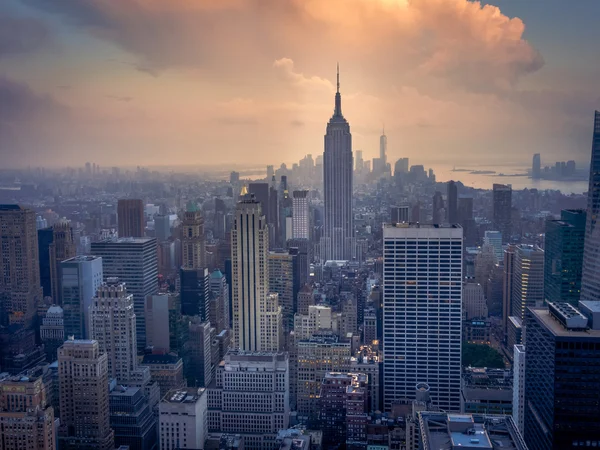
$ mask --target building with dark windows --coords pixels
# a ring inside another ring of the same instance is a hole
[[[181,267],[180,272],[181,289],[180,293],[181,297],[181,314],[189,316],[200,316],[202,320],[209,320],[210,310],[210,297],[209,274],[208,269],[204,268],[195,269],[195,268],[186,269]]]
[[[531,450],[565,450],[600,446],[600,390],[597,383],[600,378],[600,323],[593,319],[600,315],[600,301],[581,302],[582,308],[590,317],[568,303],[548,303],[548,308],[528,307],[525,328],[525,338],[527,354],[525,369],[525,391],[524,426],[526,443]]]
[[[512,234],[512,189],[511,185],[495,184],[493,186],[493,225],[494,229],[500,231],[505,242],[510,242]]]
[[[479,368],[468,367],[464,370],[462,378],[461,398],[462,406],[461,411],[465,413],[511,415],[513,410],[513,375],[511,371],[503,369]]]
[[[122,238],[128,237],[139,238],[144,237],[145,222],[143,201],[140,199],[119,199],[118,202],[117,212],[118,222],[118,236]]]
[[[118,385],[110,392],[109,399],[110,425],[114,432],[114,440],[115,446],[128,446],[128,450],[153,450],[157,449],[157,422],[155,417],[142,390],[137,387],[129,387]]]
[[[328,123],[324,143],[323,165],[324,169],[324,236],[321,240],[321,258],[325,260],[350,260],[354,253],[354,230],[352,202],[353,192],[353,167],[352,138],[349,124],[342,114],[341,103],[341,95],[339,89],[339,67],[338,65],[337,90],[335,97],[335,107],[333,115]]]
[[[532,306],[541,306],[544,300],[544,251],[537,246],[522,244],[518,244],[515,249],[515,255],[513,267],[512,284],[512,307],[511,305],[512,316],[517,317],[522,321],[524,320],[527,307]]]
[[[541,177],[541,157],[539,153],[537,153],[533,155],[531,177],[534,179],[540,179]]]
[[[50,265],[50,245],[52,244],[54,235],[52,227],[40,229],[37,231],[38,237],[39,270],[40,272],[40,281],[43,291],[43,297],[52,296],[51,272]]]
[[[560,220],[547,220],[546,225],[545,241],[544,249],[545,253],[544,272],[544,301],[557,302],[564,301],[576,306],[580,298],[586,219],[586,210],[562,210]]]
[[[455,181],[452,180],[447,183],[447,219],[448,223],[453,224],[459,223],[458,206],[458,187]]]
[[[597,222],[600,215],[600,111],[595,111],[594,126],[589,182],[585,238],[581,295],[581,300],[600,300],[600,231],[596,227],[600,225]]]

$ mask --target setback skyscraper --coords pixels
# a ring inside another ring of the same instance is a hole
[[[352,140],[349,124],[342,114],[341,103],[341,95],[339,89],[339,67],[338,65],[337,86],[334,113],[329,122],[324,140],[324,152],[323,156],[324,168],[324,237],[321,241],[321,253],[325,260],[338,260],[351,259],[353,254],[354,232],[352,203],[353,185],[353,167]]]

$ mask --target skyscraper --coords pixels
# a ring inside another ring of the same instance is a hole
[[[114,450],[114,431],[110,428],[109,417],[108,363],[106,353],[101,352],[98,342],[93,340],[78,340],[68,339],[58,351],[60,391],[60,418],[59,439],[61,443],[61,448],[67,450],[79,450],[84,448],[92,450]]]
[[[382,167],[385,167],[387,163],[387,136],[385,135],[385,131],[383,128],[382,133],[380,137],[380,159]]]
[[[293,191],[293,195],[292,202],[293,200],[292,229],[292,235],[294,239],[309,239],[310,236],[309,231],[310,225],[308,191],[306,190]]]
[[[119,199],[117,211],[118,219],[118,236],[122,238],[127,237],[140,238],[144,237],[145,220],[144,215],[144,206],[141,199]]]
[[[154,217],[155,229],[155,234],[158,241],[159,242],[165,241],[171,236],[170,219],[169,215],[158,215]]]
[[[53,241],[50,245],[49,250],[49,255],[52,291],[52,297],[55,304],[62,304],[62,300],[61,295],[62,291],[60,286],[61,278],[60,271],[61,267],[60,263],[65,260],[76,256],[76,247],[73,236],[73,229],[68,221],[61,221],[53,225]]]
[[[512,311],[511,315],[519,318],[521,322],[524,322],[527,307],[534,306],[542,306],[544,299],[544,251],[538,247],[524,244],[516,245],[512,282]]]
[[[496,260],[496,262],[502,262],[504,253],[502,243],[502,234],[498,231],[486,230],[484,234],[484,238],[483,243],[492,246]]]
[[[404,204],[406,205],[394,206],[391,207],[391,223],[409,222],[410,218],[410,204]]]
[[[512,189],[510,185],[494,184],[493,187],[493,225],[495,229],[501,232],[504,242],[510,242],[512,234],[512,223],[511,219],[512,209]]]
[[[269,294],[268,254],[269,238],[268,229],[265,217],[262,215],[260,203],[250,193],[242,196],[236,207],[235,219],[231,234],[232,251],[233,326],[235,347],[241,350],[252,351],[275,351],[279,349],[282,322],[281,309],[278,304],[277,294]]]
[[[29,327],[32,323],[35,315],[38,302],[41,302],[43,293],[41,288],[38,258],[38,248],[36,222],[36,217],[34,211],[15,205],[0,205],[0,256],[0,314],[0,325],[19,324]]]
[[[581,293],[581,299],[586,300],[600,300],[600,228],[597,228],[597,223],[600,212],[600,111],[595,111],[594,126],[589,182],[586,226]]]
[[[459,223],[458,206],[458,187],[455,181],[452,180],[447,183],[447,215],[448,223],[453,224]]]
[[[505,251],[504,249],[503,266],[503,271],[502,290],[503,294],[502,307],[502,318],[503,332],[505,339],[507,335],[509,318],[512,314],[512,302],[513,282],[514,266],[516,246],[509,244]]]
[[[84,339],[89,338],[89,310],[92,304],[92,300],[103,281],[103,266],[101,257],[91,256],[78,256],[61,262],[61,284],[63,304],[64,326],[64,337],[74,336],[75,339]]]
[[[586,220],[586,210],[562,210],[560,220],[546,220],[546,229],[544,245],[545,258],[544,269],[544,301],[556,302],[565,301],[577,306],[580,296]]]
[[[539,153],[537,153],[533,155],[532,166],[532,170],[531,175],[533,179],[539,179],[541,176],[541,157]]]
[[[434,194],[432,201],[432,223],[437,225],[443,223],[445,218],[444,205],[443,197],[441,192],[437,191]]]
[[[92,254],[102,257],[104,278],[115,277],[126,284],[128,292],[133,295],[135,313],[137,322],[136,330],[138,350],[143,350],[146,344],[144,311],[146,295],[151,295],[157,292],[158,288],[157,242],[155,238],[118,238],[92,243]]]
[[[282,324],[284,332],[288,332],[293,329],[294,313],[294,303],[296,292],[295,272],[294,269],[295,257],[288,252],[280,251],[271,251],[268,255],[269,290],[278,294],[279,303],[282,313]]]
[[[325,260],[338,260],[351,259],[354,231],[352,203],[353,189],[353,167],[352,140],[349,124],[342,114],[341,103],[341,95],[339,89],[339,67],[338,65],[337,86],[337,92],[335,98],[335,107],[333,115],[328,123],[324,143],[324,236],[322,253]]]
[[[204,220],[195,203],[190,202],[187,206],[187,210],[184,214],[181,226],[182,266],[185,269],[197,269],[206,267],[205,243],[204,224]]]
[[[412,224],[385,224],[383,231],[384,258],[383,281],[383,311],[384,409],[389,411],[394,400],[413,398],[417,382],[429,383],[433,403],[445,411],[460,411],[461,359],[462,277],[462,228],[458,225],[443,226]]]
[[[49,228],[38,229],[38,250],[39,258],[40,280],[43,290],[43,297],[52,296],[52,287],[50,263],[50,245],[52,244],[54,236],[52,227],[47,227]]]

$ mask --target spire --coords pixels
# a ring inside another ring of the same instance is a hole
[[[341,105],[340,83],[339,80],[339,62],[337,65],[337,91],[335,97],[335,105],[334,116],[342,116]]]

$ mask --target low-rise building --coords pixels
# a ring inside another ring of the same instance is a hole
[[[512,372],[504,369],[474,368],[470,367],[465,369],[462,376],[461,397],[461,410],[465,413],[492,414],[500,414],[511,415],[513,408],[513,376]]]
[[[142,365],[149,368],[152,381],[157,383],[160,389],[160,398],[163,398],[166,393],[174,389],[181,389],[186,387],[186,381],[183,375],[183,363],[181,358],[173,354],[148,354],[143,357]]]
[[[186,388],[172,390],[168,392],[159,404],[159,438],[161,450],[203,449],[206,441],[208,428],[207,419],[207,396],[204,388]]]

